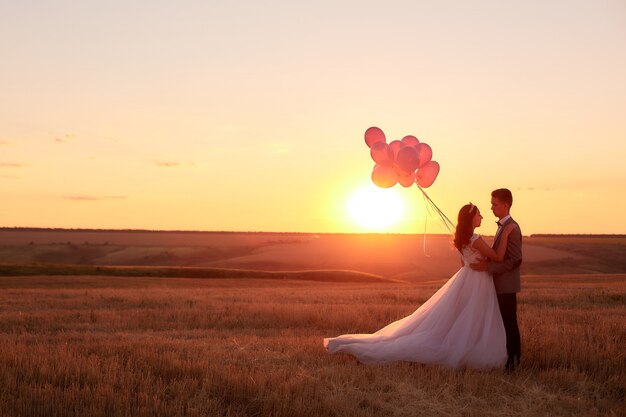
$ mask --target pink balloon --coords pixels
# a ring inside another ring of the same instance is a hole
[[[410,135],[408,135],[401,139],[401,141],[404,143],[409,146],[414,146],[420,143],[418,139],[414,136]]]
[[[405,144],[399,140],[395,140],[391,142],[390,141],[389,145],[393,151],[394,159],[395,160],[400,149],[405,147],[407,145]]]
[[[389,165],[382,165],[376,164],[373,169],[371,177],[375,185],[382,188],[388,188],[393,187],[397,183],[398,179],[398,175],[395,168]]]
[[[398,183],[404,187],[407,188],[412,186],[415,182],[415,177],[414,173],[403,173],[398,176]]]
[[[432,157],[433,154],[432,149],[428,144],[424,143],[420,143],[419,146],[419,166],[420,168],[427,164],[427,163],[431,161]]]
[[[412,146],[405,146],[398,151],[396,158],[396,163],[400,169],[406,172],[414,172],[418,168],[419,164],[419,155],[417,150]]]
[[[386,142],[386,138],[384,132],[380,128],[376,127],[371,127],[366,130],[364,137],[367,146],[371,148],[374,143],[382,142]]]
[[[425,166],[420,167],[415,176],[415,179],[418,185],[423,188],[427,188],[431,186],[434,182],[437,177],[440,170],[440,165],[435,161],[430,161],[424,165]]]
[[[376,142],[371,146],[370,150],[370,154],[373,160],[378,164],[389,165],[393,164],[393,151],[387,143],[383,142]]]

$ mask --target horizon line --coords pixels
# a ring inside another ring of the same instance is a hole
[[[183,234],[185,233],[198,234],[284,234],[317,235],[399,235],[414,236],[418,235],[435,236],[449,236],[449,233],[413,233],[391,232],[314,232],[278,231],[267,231],[203,230],[167,229],[133,229],[125,228],[119,229],[101,228],[76,228],[54,227],[46,227],[0,226],[0,231],[14,231],[23,232],[30,231],[53,232],[97,232],[95,233],[110,232],[139,233],[172,233]],[[626,237],[626,234],[614,233],[615,234],[601,233],[532,233],[526,237],[546,237],[550,236],[559,237]]]

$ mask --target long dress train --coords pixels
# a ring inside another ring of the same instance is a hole
[[[406,361],[431,364],[439,364],[452,368],[460,368],[467,367],[484,369],[504,366],[507,358],[505,329],[499,309],[492,277],[486,272],[473,271],[468,265],[477,261],[479,253],[468,245],[462,250],[463,267],[453,276],[428,300],[410,315],[392,323],[372,334],[349,334],[324,339],[323,345],[331,353],[346,352],[355,356],[359,361],[367,364]],[[471,239],[471,244],[479,236],[475,234]]]

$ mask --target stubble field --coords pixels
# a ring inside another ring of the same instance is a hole
[[[441,367],[404,363],[381,366],[363,366],[347,355],[329,355],[322,347],[322,338],[344,333],[370,332],[413,311],[443,284],[443,280],[408,283],[341,283],[288,280],[155,278],[84,276],[0,276],[0,416],[375,416],[625,416],[626,370],[626,274],[596,275],[525,276],[518,306],[523,346],[522,369],[510,375],[501,371],[451,371]]]

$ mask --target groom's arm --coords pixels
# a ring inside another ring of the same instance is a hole
[[[518,225],[509,235],[504,262],[488,262],[488,270],[490,274],[501,274],[518,268],[521,264],[522,260],[522,247],[521,245],[522,237],[521,231]]]

